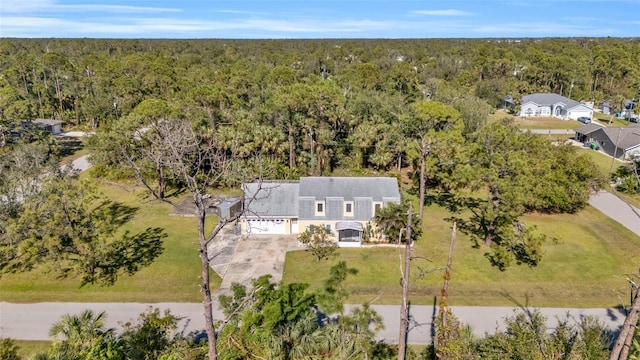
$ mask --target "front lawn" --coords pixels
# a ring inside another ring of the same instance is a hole
[[[48,302],[52,301],[77,302],[201,302],[199,287],[200,263],[197,242],[196,219],[191,217],[169,216],[172,207],[167,204],[141,199],[136,188],[128,188],[111,185],[105,185],[100,188],[110,199],[138,208],[135,216],[123,229],[135,233],[150,227],[163,227],[169,236],[163,240],[164,252],[153,264],[130,277],[125,275],[119,277],[115,285],[105,287],[90,285],[79,288],[79,279],[58,279],[55,275],[39,269],[27,273],[4,275],[1,280],[0,293],[0,301],[17,302]],[[218,288],[221,279],[212,271],[212,289]]]
[[[603,114],[598,112],[594,112],[593,117],[595,119],[596,119],[602,124],[609,127],[625,127],[630,125],[633,124],[624,119],[618,118],[614,116],[610,115]]]
[[[541,263],[535,268],[515,265],[503,272],[491,266],[485,256],[486,248],[474,249],[468,237],[458,232],[453,259],[453,269],[449,286],[450,305],[476,305],[509,306],[524,305],[542,307],[609,307],[628,302],[629,296],[625,274],[636,272],[640,261],[640,238],[593,208],[589,207],[575,215],[528,215],[523,220],[530,225],[538,225],[538,230],[548,235],[549,239],[544,246],[545,254]],[[283,281],[310,283],[313,289],[319,287],[329,272],[329,268],[339,260],[345,260],[348,266],[359,269],[359,274],[347,279],[347,287],[351,295],[348,301],[352,303],[373,302],[380,304],[400,304],[400,285],[399,258],[401,254],[396,248],[379,248],[341,249],[335,259],[318,263],[305,251],[291,252],[287,254]],[[433,262],[418,259],[414,262],[413,275],[418,274],[420,268],[426,270],[445,265],[451,233],[450,224],[442,219],[450,215],[443,209],[433,206],[425,210],[423,236],[416,246],[415,256],[426,257]],[[412,304],[433,304],[435,297],[439,296],[442,283],[442,270],[425,275],[412,286],[411,299]]]

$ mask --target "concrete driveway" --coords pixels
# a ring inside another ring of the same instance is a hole
[[[298,248],[297,235],[237,235],[233,233],[233,229],[230,225],[224,229],[214,241],[210,244],[209,251],[211,255],[212,267],[223,279],[218,293],[228,293],[233,283],[239,283],[251,288],[251,280],[270,273],[273,281],[278,282],[282,280],[286,251]]]

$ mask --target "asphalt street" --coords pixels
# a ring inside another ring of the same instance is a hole
[[[122,328],[121,324],[135,320],[138,315],[150,307],[158,308],[162,311],[169,309],[171,313],[183,317],[178,328],[185,334],[192,333],[201,333],[205,330],[201,303],[161,303],[153,304],[131,303],[48,303],[18,304],[2,302],[0,306],[0,338],[11,338],[21,340],[50,340],[48,330],[62,315],[79,313],[88,308],[96,312],[107,311],[107,326],[117,330]],[[504,319],[515,314],[518,308],[502,307],[461,307],[455,306],[451,309],[463,324],[470,325],[477,337],[505,330]],[[587,309],[541,308],[540,312],[546,317],[548,330],[552,331],[560,320],[565,320],[572,324],[579,324],[585,316],[596,316],[605,326],[612,330],[616,330],[622,325],[625,315],[621,309]],[[433,306],[411,306],[410,311],[410,320],[409,344],[427,344],[431,343],[432,321],[438,309]],[[372,307],[382,316],[385,328],[377,334],[378,339],[391,343],[397,343],[399,331],[400,305],[373,305]],[[216,310],[213,316],[217,319],[223,319],[222,311]],[[355,305],[346,305],[347,314]]]
[[[606,191],[601,191],[589,198],[589,204],[607,216],[621,224],[639,236],[640,236],[640,209],[628,204],[613,194]]]

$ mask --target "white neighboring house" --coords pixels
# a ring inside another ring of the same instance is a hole
[[[588,117],[590,120],[593,116],[593,107],[584,104],[556,94],[550,93],[539,93],[528,95],[523,97],[521,104],[520,117],[554,117],[565,120],[570,119],[577,119],[580,117]]]

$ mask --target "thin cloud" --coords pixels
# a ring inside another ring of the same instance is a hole
[[[53,6],[53,9],[63,11],[101,11],[117,13],[132,13],[151,12],[155,13],[174,12],[180,12],[183,10],[176,8],[150,7],[131,6],[123,5],[114,5],[92,4],[79,4],[77,5],[57,5]]]
[[[237,10],[216,10],[216,12],[221,13],[235,14],[244,15],[268,15],[268,13],[262,12],[247,11]]]
[[[391,33],[395,31],[408,31],[416,34],[420,33],[445,34],[468,29],[464,23],[448,21],[387,21],[365,20],[334,20],[313,18],[294,20],[246,19],[242,20],[208,21],[168,18],[136,18],[128,17],[112,18],[108,21],[92,20],[72,20],[42,17],[5,17],[2,24],[2,32],[10,36],[18,37],[41,36],[43,32],[55,37],[81,33],[90,36],[126,35],[127,37],[144,36],[159,36],[163,34],[180,34],[194,36],[210,36],[222,33],[234,32],[238,36],[239,32],[255,35],[247,37],[262,37],[267,32],[272,37],[296,37],[296,33],[308,36],[325,37],[332,34],[359,34],[373,32]],[[50,29],[57,29],[57,33],[52,34]]]
[[[55,5],[52,0],[32,0],[28,1],[22,0],[2,0],[2,4],[0,8],[3,14],[11,13],[12,14],[17,14],[30,12],[35,11],[39,9],[49,7]]]
[[[5,14],[19,14],[23,15],[46,12],[85,12],[90,11],[97,12],[120,13],[155,13],[180,12],[183,10],[176,8],[141,6],[120,5],[98,4],[59,4],[52,0],[3,0],[2,11]]]
[[[453,9],[447,9],[443,10],[415,10],[411,12],[414,14],[420,15],[439,16],[469,16],[473,15],[472,13]]]

